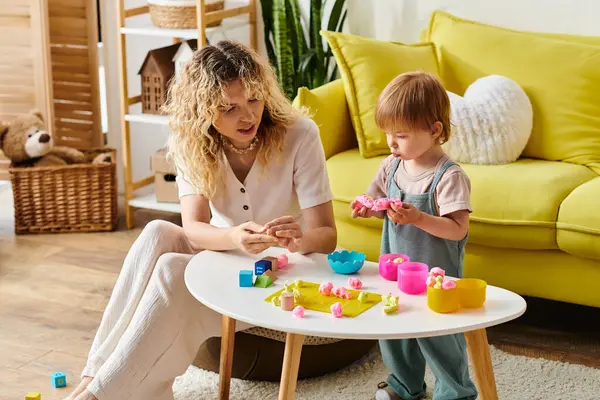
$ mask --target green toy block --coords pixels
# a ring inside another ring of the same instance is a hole
[[[263,288],[267,288],[273,284],[273,282],[270,276],[266,275],[260,275],[256,277],[255,283],[255,287]]]

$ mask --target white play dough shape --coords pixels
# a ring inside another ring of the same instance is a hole
[[[526,145],[531,134],[533,121],[533,112],[531,103],[525,92],[514,80],[498,75],[490,75],[477,80],[468,87],[463,97],[448,91],[451,107],[451,113],[452,133],[449,141],[443,145],[444,149],[453,160],[460,162],[474,164],[504,164],[513,162],[519,157]]]

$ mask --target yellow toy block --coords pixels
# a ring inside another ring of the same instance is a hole
[[[39,392],[30,392],[26,394],[25,400],[41,400],[41,393]]]

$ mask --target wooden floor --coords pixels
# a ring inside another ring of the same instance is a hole
[[[14,235],[12,207],[7,207],[0,192],[0,400],[23,399],[28,391],[41,391],[43,400],[63,399],[77,383],[97,327],[126,253],[145,223],[153,219],[160,218],[180,223],[179,217],[142,210],[136,213],[137,228],[127,232],[121,217],[118,232],[104,233],[38,235]],[[69,387],[55,390],[50,383],[50,374],[59,371],[66,373]]]
[[[126,231],[121,218],[119,231],[110,233],[14,236],[13,230],[12,207],[7,206],[0,192],[0,400],[23,399],[27,391],[42,391],[44,400],[61,399],[79,382],[79,376],[99,322],[126,253],[145,223],[158,217],[178,223],[180,218],[167,214],[158,214],[142,210],[136,213],[137,229]],[[503,349],[514,353],[584,364],[600,368],[600,335],[596,327],[600,310],[532,299],[528,299],[529,311],[518,320],[489,330],[490,341]],[[66,374],[69,387],[55,390],[50,383],[50,374],[59,370]]]

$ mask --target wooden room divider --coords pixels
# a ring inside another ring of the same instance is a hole
[[[104,144],[101,125],[98,67],[98,17],[96,0],[0,0],[0,121],[7,122],[16,116],[30,111],[35,108],[42,111],[48,124],[57,144],[80,148],[98,147]],[[8,163],[0,151],[0,180],[8,178]]]
[[[9,121],[16,116],[37,109],[41,111],[47,121],[52,121],[53,117],[52,100],[51,73],[50,68],[48,15],[47,2],[43,0],[1,0],[0,5],[0,121]],[[8,164],[3,156],[0,165],[0,179],[7,179],[7,170]],[[52,132],[52,123],[48,127]]]

